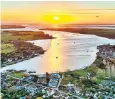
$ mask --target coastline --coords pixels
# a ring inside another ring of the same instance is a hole
[[[29,42],[27,41],[38,40],[53,39],[55,38],[49,35],[44,33],[45,32],[40,31],[36,32],[32,31],[16,31],[18,32],[14,31],[2,31],[1,37],[2,35],[1,46],[1,50],[2,48],[1,55],[1,67],[5,67],[6,66],[15,64],[21,62],[25,60],[28,60],[32,58],[40,55],[41,54],[45,54],[43,53],[47,50],[45,50],[41,47],[38,45],[33,44],[35,43]]]
[[[91,64],[84,66],[82,67],[85,68],[85,67],[90,65]],[[42,43],[40,44],[39,42],[40,46],[42,46],[44,48],[42,45]],[[52,33],[56,33],[54,32],[52,31]],[[74,69],[73,69],[71,70],[76,70]],[[47,30],[46,33],[47,35]],[[107,42],[106,44],[108,44]],[[48,72],[50,72],[49,70]],[[45,31],[44,32],[45,34]],[[63,33],[63,32],[62,31],[62,33]],[[49,33],[49,35],[50,35],[50,34]],[[77,35],[76,34],[76,36],[77,36]],[[82,36],[82,35],[81,34],[81,36]],[[100,38],[100,37],[99,36],[99,38]],[[106,38],[105,37],[105,39],[106,39]],[[103,39],[102,38],[102,40],[103,40]],[[107,41],[108,43],[108,40]],[[33,42],[32,41],[32,43],[33,43]],[[96,48],[96,47],[95,46],[95,48]],[[16,65],[15,64],[15,66],[16,66]]]
[[[96,97],[95,96],[95,94],[99,96],[97,97],[105,97],[105,95],[107,96],[111,95],[111,97],[114,97],[114,90],[112,89],[115,89],[113,86],[115,85],[115,76],[111,76],[107,75],[106,74],[103,70],[105,68],[99,67],[99,64],[103,65],[102,64],[102,59],[100,59],[97,55],[97,57],[95,61],[92,65],[87,67],[83,69],[71,71],[63,72],[56,73],[59,75],[63,75],[61,82],[60,82],[58,90],[61,92],[63,92],[63,96],[66,93],[67,96],[71,95],[73,97],[83,97],[81,98],[86,99],[90,97]],[[42,90],[44,89],[48,91],[49,87],[50,89],[54,89],[52,87],[48,86],[45,79],[47,78],[46,74],[36,74],[36,72],[32,71],[20,70],[21,71],[12,70],[8,70],[2,73],[2,93],[3,93],[5,97],[6,96],[8,95],[4,92],[7,92],[7,88],[12,89],[14,86],[14,88],[13,92],[15,90],[21,90],[24,88],[28,88],[30,85],[32,89],[28,89],[28,91],[34,90],[34,88],[38,88],[41,86],[42,86],[41,89]],[[103,53],[104,51],[108,51],[108,48],[112,48],[110,51],[114,49],[115,51],[115,49],[114,45],[100,45],[102,46],[98,46],[99,50],[98,54],[99,53]],[[70,90],[68,93],[68,88],[71,87],[72,87],[72,93]],[[51,77],[48,79],[52,79],[51,76],[54,73],[49,74],[47,74]],[[102,74],[100,75],[98,69],[99,71],[100,69]],[[4,80],[4,78],[7,79],[8,83]],[[34,91],[33,96],[36,96],[35,92]],[[41,94],[37,94],[37,96],[40,96]],[[8,93],[11,93],[9,90]],[[39,85],[39,86],[36,85],[40,84]],[[16,94],[17,92],[17,91],[15,92]],[[55,90],[54,93],[56,93]],[[109,92],[108,93],[108,94],[105,93]],[[32,83],[27,83],[30,82]],[[51,98],[54,99],[56,98]],[[13,85],[12,87],[12,83]],[[25,92],[27,92],[26,90]],[[30,95],[29,93],[28,95]],[[92,99],[94,98],[90,98]],[[103,99],[105,98],[101,98]],[[102,50],[103,49],[105,50]],[[9,76],[6,76],[7,75]],[[41,92],[42,93],[42,91]]]
[[[110,57],[109,56],[105,56],[103,55],[104,52],[102,51],[104,50],[107,51],[108,50],[108,48],[111,48],[114,47],[115,45],[109,45],[109,44],[105,44],[105,45],[99,45],[99,46],[97,46],[97,48],[99,51],[96,54],[97,55],[95,61],[90,65],[89,66],[85,66],[83,68],[80,68],[80,69],[75,69],[75,70],[72,70],[68,72],[75,72],[75,71],[84,70],[91,67],[91,66],[100,68],[100,67],[98,67],[99,64],[103,63],[103,60],[105,60],[106,59],[106,61],[111,61],[112,60],[112,61],[114,61],[113,64],[115,64],[115,58],[114,55],[112,53],[110,54]],[[25,60],[31,59],[31,58],[28,58],[23,60],[24,61]],[[68,71],[65,71],[63,73],[67,73]],[[37,55],[34,57],[38,56],[41,54]],[[28,72],[32,70],[28,70]],[[111,52],[111,49],[110,49],[110,52]],[[43,53],[45,52],[45,49]],[[106,57],[106,58],[103,58],[103,57]],[[108,60],[108,59],[111,59],[111,60]],[[17,70],[17,71],[20,71],[20,70]],[[45,74],[45,73],[42,73],[42,74]],[[103,46],[105,46],[105,48]],[[113,56],[111,56],[112,54]],[[19,62],[21,62],[20,60]],[[101,69],[103,69],[102,67]],[[36,45],[33,45],[36,46]],[[114,49],[115,50],[115,48]],[[102,50],[102,49],[104,49]],[[113,57],[111,58],[111,57]],[[114,58],[112,59],[112,58]],[[114,53],[114,52],[113,52]],[[33,57],[32,58],[33,58]],[[18,62],[17,62],[18,63]],[[9,70],[9,69],[8,69]],[[34,71],[35,72],[35,71]],[[41,75],[41,74],[40,74]]]
[[[89,94],[88,98],[89,96],[90,98],[90,93],[94,92],[93,93],[93,95],[99,91],[97,90],[102,90],[100,89],[100,85],[105,80],[109,81],[107,79],[113,83],[113,79],[108,76],[104,75],[96,75],[99,73],[98,70],[98,69],[101,70],[102,74],[106,74],[102,71],[105,69],[102,69],[98,68],[97,64],[100,60],[100,64],[102,61],[100,58],[98,62],[98,57],[96,57],[95,64],[93,63],[92,65],[85,67],[87,68],[81,69],[70,71],[63,72],[61,73],[65,75],[64,76],[61,82],[59,87],[59,91],[62,91],[68,94],[67,95],[68,97],[71,93],[71,95],[74,96],[74,93],[68,92],[66,91],[68,91],[67,87],[69,82],[73,83],[71,85],[75,88],[79,88],[74,90],[78,92],[75,96],[79,96],[80,97],[87,98],[86,94]],[[6,70],[6,72],[3,72],[2,75],[3,75],[2,79],[8,79],[8,82],[7,82],[3,80],[2,82],[5,82],[2,85],[2,92],[6,98],[7,94],[4,93],[10,93],[9,91],[7,92],[7,88],[12,89],[12,87],[17,87],[13,90],[19,90],[18,88],[21,88],[19,89],[23,90],[23,88],[27,88],[32,85],[31,89],[38,88],[35,84],[38,84],[38,83],[37,80],[34,81],[34,80],[28,78],[34,77],[37,79],[46,79],[43,74],[37,74],[33,71],[28,71],[28,72],[24,70],[17,71],[15,70]],[[39,82],[39,83],[42,87],[41,89],[44,89],[44,84],[45,86],[47,84],[42,81]],[[98,48],[103,48],[103,44],[99,46],[96,47]],[[91,72],[91,76],[87,76],[89,72],[89,75]],[[26,85],[25,82],[27,83],[30,82],[30,84]],[[13,92],[16,94],[18,94],[17,91]],[[34,91],[33,97],[34,96],[36,95]],[[111,90],[111,86],[110,88],[107,90]],[[101,91],[104,93],[107,91]],[[103,49],[107,49],[105,48],[109,49],[106,47]],[[21,81],[21,85],[20,83],[17,83]],[[47,87],[51,89],[53,88]],[[110,84],[105,85],[107,86]],[[36,86],[34,87],[33,87],[34,85]],[[104,90],[107,88],[103,87],[105,88]],[[29,89],[27,90],[31,91]],[[27,94],[25,94],[23,95],[27,95]],[[110,47],[112,46],[111,44]],[[9,76],[4,76],[7,75]],[[24,79],[26,79],[27,77],[27,80]],[[105,50],[107,51],[109,50]],[[50,73],[49,75],[51,75]],[[18,82],[17,80],[18,78]],[[46,90],[48,90],[47,88]],[[37,96],[39,96],[38,94]],[[53,99],[55,99],[54,97]],[[102,51],[103,53],[103,50]]]
[[[84,28],[44,28],[39,30],[46,30],[59,31],[70,32],[75,33],[86,34],[95,35],[108,38],[111,39],[115,39],[115,30],[113,29],[98,29]]]
[[[44,48],[34,45],[33,43],[22,41],[12,41],[11,44],[14,45],[15,49],[14,51],[7,53],[1,53],[1,67],[6,67],[4,66],[15,64],[23,61],[28,60],[32,58],[41,55],[39,54],[44,54],[45,50],[42,49]],[[12,56],[13,54],[13,58]]]

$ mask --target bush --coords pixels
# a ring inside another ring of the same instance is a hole
[[[96,89],[94,88],[92,88],[91,87],[90,92],[95,93],[96,91]]]
[[[83,81],[82,79],[82,85],[83,83],[85,87],[90,87],[97,84],[96,82],[88,79],[84,79]]]
[[[24,90],[19,90],[15,92],[10,92],[7,90],[1,90],[1,91],[3,94],[3,99],[18,99],[22,96],[25,96],[30,94]]]

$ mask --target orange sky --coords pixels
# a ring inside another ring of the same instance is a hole
[[[85,24],[115,24],[115,2],[103,1],[104,2],[95,1],[97,2],[85,1],[76,1],[72,2],[68,1],[58,2],[51,2],[29,1],[2,1],[1,14],[1,18],[3,23],[39,23],[56,24],[64,24],[68,23]],[[59,18],[59,20],[55,20],[54,16]]]

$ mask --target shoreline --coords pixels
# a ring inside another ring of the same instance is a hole
[[[82,67],[84,68],[88,67],[86,66]],[[28,57],[27,60],[29,59]],[[80,69],[82,69],[81,67]]]
[[[103,45],[99,45],[99,46],[97,46],[97,48],[99,51],[96,53],[97,56],[96,57],[95,61],[90,66],[85,66],[83,68],[80,68],[80,69],[70,70],[70,72],[73,72],[78,70],[82,70],[87,68],[93,65],[96,65],[98,61],[96,61],[101,59],[102,60],[103,59],[104,60],[104,58],[103,57],[105,57],[104,55],[102,56],[102,54],[104,53],[102,49],[103,49],[103,47],[105,47],[105,49],[107,48],[108,49],[108,48],[112,48],[113,47],[114,48],[115,45],[103,44]],[[111,61],[111,60],[108,60],[109,58],[105,58],[106,59],[106,61]],[[31,58],[28,58],[23,60],[24,61],[25,60],[31,59]],[[63,71],[63,73],[69,72],[68,71]],[[44,75],[45,73],[39,73],[39,75],[43,74]],[[16,70],[16,71],[23,71],[23,70]],[[27,72],[31,72],[31,70],[28,70]],[[110,54],[110,59],[111,59],[111,56],[112,54]],[[36,57],[36,56],[39,56],[40,54],[39,55],[33,56]],[[10,70],[10,69],[8,69],[5,71]],[[112,58],[114,58],[114,56],[112,56]],[[15,70],[15,69],[11,69],[11,70]],[[32,58],[34,58],[32,57]],[[36,46],[36,45],[35,45]],[[102,51],[101,50],[102,50]],[[111,50],[110,51],[111,51]],[[45,52],[45,51],[44,51]],[[107,57],[107,56],[106,56]],[[21,62],[21,61],[20,61]],[[102,62],[102,61],[101,62]],[[17,62],[18,63],[18,62]],[[34,71],[35,72],[35,71]],[[55,73],[55,72],[54,72]]]
[[[86,99],[90,97],[94,97],[92,99],[95,97],[113,97],[115,98],[115,92],[113,89],[113,88],[115,89],[114,84],[115,86],[115,76],[110,76],[105,74],[104,69],[105,68],[100,67],[99,64],[103,65],[102,64],[103,60],[98,57],[96,59],[95,66],[93,62],[93,64],[83,69],[71,71],[63,72],[58,72],[57,74],[63,76],[58,88],[59,92],[61,92],[62,91],[64,95],[66,93],[67,96],[71,95],[73,97],[81,97],[82,99]],[[14,90],[19,90],[25,88],[31,87],[31,89],[29,89],[28,88],[29,92],[32,88],[33,91],[34,88],[38,88],[41,86],[35,86],[38,85],[38,84],[42,86],[41,89],[42,90],[43,90],[45,86],[45,90],[49,91],[48,89],[54,90],[52,86],[49,86],[49,82],[46,82],[47,76],[48,74],[49,80],[50,81],[52,80],[51,75],[56,73],[37,74],[33,71],[19,70],[15,70],[11,69],[13,70],[7,70],[4,72],[2,72],[2,88],[5,88],[3,89],[2,90],[2,95],[3,93],[5,97],[6,96],[8,95],[4,92],[7,92],[7,88],[12,89],[12,87],[16,86]],[[104,55],[103,52],[114,50],[115,52],[115,45],[100,45],[102,46],[98,46],[99,52],[99,53]],[[102,74],[104,74],[104,76],[99,74],[99,73],[98,69],[102,71]],[[31,96],[36,96],[35,91],[34,94]],[[32,95],[30,94],[24,94],[30,96]],[[7,85],[6,79],[9,83]],[[70,87],[71,87],[71,89],[67,89]],[[55,99],[54,97],[51,99]],[[56,93],[55,90],[54,93]],[[108,94],[105,93],[109,92],[108,93]],[[36,95],[39,96],[39,95],[40,94]],[[34,79],[29,79],[32,78]],[[27,83],[30,82],[29,84]],[[8,92],[10,93],[9,90]],[[12,76],[12,80],[11,78]],[[4,79],[5,77],[5,81]],[[105,98],[101,98],[103,99]],[[111,58],[111,55],[110,56]],[[7,75],[9,76],[6,76]],[[21,89],[18,89],[19,88]]]
[[[55,39],[55,38],[49,35],[44,33],[45,32],[40,31],[36,32],[32,31],[2,31],[2,35],[1,33],[2,38],[1,42],[2,46],[1,45],[2,50],[1,55],[1,67],[5,67],[6,66],[15,64],[21,62],[25,60],[28,60],[35,57],[41,55],[39,54],[43,54],[46,50],[45,51],[42,47],[38,46],[31,42],[27,42],[29,41],[36,40],[54,39]]]
[[[88,28],[45,28],[43,29],[38,29],[41,30],[46,30],[59,31],[69,32],[76,33],[84,34],[95,35],[102,37],[105,37],[111,39],[115,39],[115,30],[113,29],[98,29],[94,28],[96,29]]]
[[[2,63],[1,61],[1,67],[6,67],[6,66],[15,64],[23,61],[28,60],[32,58],[41,55],[39,54],[44,54],[45,50],[42,49],[44,48],[34,45],[33,43],[22,41],[13,41],[15,42],[11,42],[12,46],[13,44],[16,50],[13,51],[6,54],[5,53],[1,53],[1,59]],[[20,48],[23,46],[25,48]],[[29,48],[28,52],[27,49],[27,48]],[[12,56],[13,54],[13,58]],[[26,46],[27,45],[29,46]]]

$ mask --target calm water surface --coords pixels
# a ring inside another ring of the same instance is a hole
[[[29,60],[24,61],[16,64],[10,65],[6,67],[2,68],[2,70],[11,69],[21,70],[23,69],[30,70],[34,70],[38,73],[53,72],[57,71],[61,71],[72,70],[82,68],[85,66],[87,66],[93,63],[96,57],[96,52],[98,51],[96,47],[99,45],[106,44],[115,44],[115,40],[99,37],[94,35],[90,35],[78,34],[64,32],[54,31],[43,31],[46,33],[54,36],[57,39],[47,40],[42,40],[28,41],[30,42],[34,42],[35,45],[41,46],[46,50],[45,54],[38,56]]]

